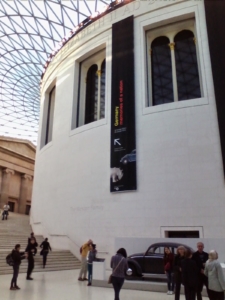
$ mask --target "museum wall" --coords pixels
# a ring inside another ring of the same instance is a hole
[[[91,237],[104,257],[109,258],[115,250],[115,238],[125,237],[160,238],[166,237],[161,227],[171,228],[175,230],[199,230],[201,237],[223,239],[225,222],[224,216],[225,200],[224,178],[218,124],[204,8],[204,1],[139,1],[121,7],[91,24],[78,34],[62,48],[50,64],[44,76],[41,88],[41,109],[39,139],[37,150],[32,201],[31,224],[35,233],[42,234],[54,240],[54,246],[60,248],[65,238],[74,248],[75,254],[79,255],[79,246]],[[110,142],[111,94],[112,24],[130,16],[134,14],[135,101],[136,134],[137,156],[137,190],[118,193],[110,193]],[[146,32],[172,24],[178,27],[180,21],[194,20],[197,43],[196,45],[201,86],[201,98],[153,106],[146,106],[147,90]],[[76,106],[79,90],[79,63],[91,56],[105,50],[106,68],[105,105],[105,118],[76,128],[74,119],[77,115]],[[46,105],[50,92],[55,85],[55,95],[52,140],[45,145],[43,138],[47,111]]]

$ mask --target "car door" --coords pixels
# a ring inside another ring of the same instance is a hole
[[[156,246],[158,247],[153,247],[149,248],[144,257],[144,273],[151,274],[164,274],[164,265],[163,261],[164,255],[164,247],[160,246]]]

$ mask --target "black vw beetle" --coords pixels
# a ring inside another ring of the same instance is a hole
[[[145,253],[139,253],[131,255],[127,258],[129,267],[132,271],[129,275],[131,276],[126,276],[126,279],[136,278],[137,277],[161,278],[163,279],[167,277],[166,276],[164,270],[164,264],[163,260],[164,256],[164,249],[165,247],[169,247],[171,249],[172,253],[177,254],[177,248],[181,245],[188,249],[189,249],[193,252],[195,251],[190,247],[186,245],[177,243],[169,242],[160,242],[162,243],[157,243],[153,244],[149,247]]]

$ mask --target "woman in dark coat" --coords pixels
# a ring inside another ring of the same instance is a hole
[[[174,256],[170,249],[171,248],[165,247],[164,250],[164,269],[165,273],[167,276],[167,280],[168,290],[167,294],[170,295],[172,295],[174,292],[174,282],[172,273],[173,271],[173,266]]]
[[[30,242],[27,246],[25,252],[27,253],[28,263],[27,275],[26,279],[29,280],[33,280],[33,278],[31,278],[31,274],[34,268],[34,258],[36,246],[36,243],[34,238],[32,238],[31,237]]]
[[[177,254],[174,259],[174,266],[173,270],[174,272],[175,290],[175,300],[179,300],[180,298],[180,292],[182,280],[181,269],[181,263],[185,258],[185,252],[186,248],[183,246],[179,246],[177,249]]]
[[[111,268],[113,269],[112,274],[112,282],[115,294],[115,300],[120,300],[119,298],[119,294],[124,282],[126,272],[128,268],[127,257],[127,253],[125,249],[124,248],[120,248],[117,252],[116,255],[112,256],[111,261]]]
[[[14,249],[12,251],[13,266],[13,277],[12,277],[10,290],[16,290],[20,289],[17,285],[17,280],[19,272],[19,268],[22,260],[26,257],[25,252],[20,252],[20,244],[16,244]]]
[[[184,286],[185,295],[185,299],[188,300],[195,300],[196,298],[198,282],[199,274],[199,269],[197,264],[195,260],[193,259],[192,258],[192,252],[188,249],[187,248],[185,255],[185,259],[181,261],[182,275],[182,282]]]
[[[45,239],[41,244],[40,246],[42,249],[40,254],[43,256],[43,267],[44,269],[47,261],[47,256],[49,252],[49,249],[51,252],[51,247],[48,241],[48,238],[45,238]]]

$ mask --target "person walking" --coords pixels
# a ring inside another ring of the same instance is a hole
[[[35,241],[35,250],[34,255],[36,255],[37,251],[38,244],[35,237],[33,231],[30,235],[30,237],[28,237],[28,246],[30,243],[31,239],[34,239]]]
[[[172,295],[174,292],[174,287],[173,272],[173,266],[174,256],[170,249],[171,248],[165,247],[164,250],[164,270],[167,277],[168,292],[167,293],[168,295]]]
[[[197,285],[198,287],[199,270],[198,265],[194,259],[192,259],[192,254],[191,250],[187,249],[186,248],[185,255],[185,259],[182,260],[181,264],[182,282],[184,286],[185,298],[187,300],[194,300],[196,299]]]
[[[86,278],[87,274],[87,255],[89,250],[89,246],[94,243],[93,242],[90,238],[81,248],[80,250],[81,254],[81,268],[78,279],[80,281],[84,281],[87,280],[85,281],[89,280]]]
[[[222,268],[218,260],[218,254],[215,250],[211,250],[208,255],[208,259],[205,265],[205,267],[204,274],[207,276],[208,280],[208,295],[210,300],[224,300],[225,282],[225,281]]]
[[[175,289],[175,300],[179,300],[180,298],[180,292],[182,279],[181,272],[181,263],[185,258],[185,247],[181,245],[177,249],[177,254],[174,259],[174,263],[173,268],[174,273]]]
[[[13,276],[11,282],[10,290],[18,290],[20,289],[18,285],[17,286],[17,281],[19,273],[19,268],[22,260],[28,256],[24,253],[26,252],[20,252],[20,244],[16,244],[14,249],[12,250],[13,268]]]
[[[199,273],[198,285],[197,290],[197,300],[202,300],[202,295],[201,295],[203,288],[204,284],[206,286],[207,292],[208,294],[208,280],[204,273],[205,264],[208,259],[208,253],[207,253],[203,251],[204,247],[204,245],[202,242],[198,242],[197,245],[197,249],[198,249],[193,255],[193,259],[200,262],[200,267],[201,271]]]
[[[89,248],[90,248],[88,255],[88,284],[86,285],[91,286],[92,282],[92,276],[93,266],[93,262],[94,260],[95,262],[97,253],[96,246],[95,244],[90,244]]]
[[[45,268],[47,260],[47,256],[49,252],[49,250],[52,251],[51,247],[48,241],[48,238],[44,238],[46,239],[41,243],[40,248],[42,248],[41,253],[40,253],[43,257],[43,268]]]
[[[7,220],[10,208],[10,207],[6,202],[5,205],[3,207],[2,220]]]
[[[30,242],[27,246],[25,252],[27,253],[28,263],[27,275],[26,279],[29,280],[33,280],[33,278],[31,278],[31,275],[34,268],[34,257],[36,245],[35,243],[35,239],[31,237]]]
[[[116,255],[112,256],[111,261],[111,268],[113,269],[112,274],[112,283],[114,290],[115,296],[115,300],[120,300],[119,295],[124,282],[126,272],[128,268],[127,257],[127,253],[125,249],[124,248],[120,248],[117,252]]]

